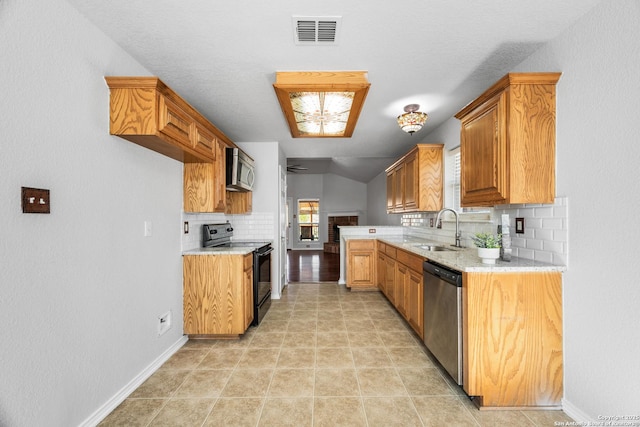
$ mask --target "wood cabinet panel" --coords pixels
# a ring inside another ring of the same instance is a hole
[[[175,103],[170,99],[164,96],[158,96],[159,105],[158,126],[158,131],[172,140],[176,143],[188,147],[192,147],[191,138],[191,134],[194,124],[193,120]]]
[[[239,214],[250,213],[252,210],[252,192],[242,192],[226,191],[226,206],[225,213],[230,214]]]
[[[417,334],[422,339],[424,339],[424,297],[423,276],[422,271],[418,271],[411,269],[408,270],[407,287],[408,291],[407,300],[407,320]]]
[[[244,301],[244,327],[245,331],[249,328],[254,318],[254,303],[253,280],[253,254],[246,254],[243,259],[243,279]]]
[[[386,256],[385,275],[385,288],[387,293],[385,294],[388,300],[395,306],[396,302],[396,298],[395,294],[396,292],[394,283],[395,283],[396,266],[396,262],[394,258],[390,256]]]
[[[207,156],[207,157],[211,157],[215,161],[217,153],[216,150],[217,139],[214,134],[209,131],[200,125],[196,123],[194,125],[194,133],[192,139],[193,144],[193,148],[200,153]]]
[[[184,333],[191,335],[236,335],[243,334],[248,326],[247,320],[253,317],[253,311],[246,313],[249,306],[247,299],[252,292],[248,292],[247,287],[251,288],[251,284],[248,279],[253,276],[245,268],[247,257],[252,264],[252,254],[247,255],[195,255],[183,257],[183,299]]]
[[[497,204],[543,203],[553,203],[555,196],[555,107],[556,84],[561,73],[512,73],[505,76],[455,116],[461,121],[461,206],[493,206]]]
[[[387,169],[387,213],[401,213],[423,211],[436,211],[441,209],[443,204],[443,144],[419,144]]]
[[[110,133],[185,163],[198,162],[211,162],[214,155],[209,151],[200,147],[205,132],[234,145],[223,133],[157,77],[104,77],[110,89]],[[204,138],[210,138],[209,134]]]
[[[407,317],[407,284],[408,270],[406,266],[396,261],[396,269],[394,279],[394,304],[399,313],[406,319]]]
[[[373,289],[377,288],[376,278],[375,253],[375,240],[371,239],[363,240],[347,240],[347,281],[346,286],[355,289]]]
[[[385,295],[387,295],[385,276],[386,261],[387,257],[384,253],[384,248],[380,246],[380,242],[377,248],[376,269],[376,283],[380,291]]]
[[[387,205],[387,212],[392,213],[395,205],[395,184],[394,177],[393,173],[387,173],[386,183]]]
[[[470,395],[479,397],[482,406],[491,407],[559,407],[563,394],[562,300],[560,272],[532,272],[527,273],[465,273],[463,281],[463,379],[465,391]]]

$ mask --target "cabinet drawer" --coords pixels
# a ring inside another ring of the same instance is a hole
[[[421,272],[423,267],[423,258],[398,249],[397,254],[397,258],[396,256],[397,261],[404,264],[412,270],[416,271]]]
[[[395,259],[396,257],[397,249],[394,247],[387,245],[386,244],[385,254]]]
[[[375,249],[375,240],[371,239],[369,240],[352,240],[348,241],[348,246],[349,250],[371,250]]]

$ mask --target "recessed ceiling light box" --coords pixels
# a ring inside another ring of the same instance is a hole
[[[307,137],[314,138],[351,137],[370,86],[365,71],[324,72],[316,71],[306,72],[276,72],[276,82],[273,86],[290,129],[292,137],[297,138]]]

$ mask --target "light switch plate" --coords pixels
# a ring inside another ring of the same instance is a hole
[[[47,189],[39,189],[27,187],[21,187],[22,197],[22,209],[23,213],[33,213],[50,214],[50,191]]]

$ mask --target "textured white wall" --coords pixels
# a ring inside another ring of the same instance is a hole
[[[387,204],[386,189],[386,172],[383,171],[367,184],[367,200],[368,224],[375,225],[401,225],[402,215],[400,214],[387,214],[386,211]]]
[[[516,71],[558,70],[563,72],[557,90],[557,194],[569,198],[569,268],[564,276],[565,382],[565,401],[569,411],[576,409],[584,419],[598,420],[598,416],[640,414],[640,364],[637,359],[640,352],[640,291],[634,257],[640,236],[637,225],[637,214],[640,210],[640,193],[636,190],[640,160],[640,125],[637,119],[640,103],[640,5],[637,0],[607,0],[595,8],[575,25],[520,65]]]
[[[108,91],[103,75],[149,75],[147,71],[91,25],[64,1],[4,0],[0,2],[0,195],[0,364],[0,426],[78,426],[182,337],[180,217],[182,190],[182,164],[108,134]],[[20,186],[51,189],[51,215],[21,214]],[[157,337],[157,316],[172,309],[173,327],[164,336]],[[143,221],[153,222],[153,237],[143,237]]]

